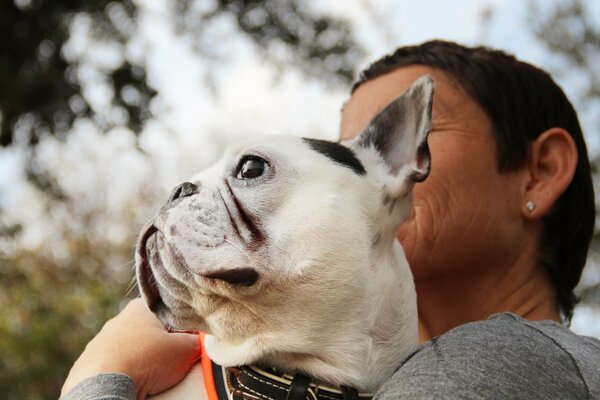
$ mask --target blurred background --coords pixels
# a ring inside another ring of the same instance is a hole
[[[600,2],[593,0],[454,0],[363,0],[318,2],[314,0],[114,0],[3,0],[0,6],[0,392],[5,399],[55,399],[72,362],[104,321],[138,291],[132,286],[133,249],[138,230],[166,198],[171,188],[195,171],[214,162],[228,142],[252,134],[288,134],[336,139],[340,109],[359,70],[396,47],[435,38],[495,46],[551,71],[578,108],[596,171],[600,163]],[[596,240],[580,288],[581,301],[571,328],[580,333],[600,337],[600,241]]]

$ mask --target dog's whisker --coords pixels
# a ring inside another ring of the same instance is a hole
[[[137,281],[135,275],[131,280],[128,286],[125,294],[124,297],[125,298],[129,297],[132,292],[136,287],[137,285]]]

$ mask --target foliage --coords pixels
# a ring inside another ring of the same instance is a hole
[[[592,100],[600,98],[600,78],[596,72],[596,68],[600,57],[600,23],[592,20],[582,0],[569,0],[561,2],[551,13],[540,18],[540,11],[537,3],[532,2],[530,8],[530,19],[534,32],[549,51],[565,59],[568,64],[567,68],[574,69],[585,76],[585,80],[587,84],[587,90],[582,93],[584,100]],[[566,71],[555,71],[559,73]]]
[[[90,249],[91,243],[79,238],[70,242],[72,252],[67,262],[61,262],[32,251],[20,251],[8,258],[4,255],[0,257],[0,280],[4,284],[0,294],[0,382],[3,399],[55,399],[70,367],[87,342],[109,317],[115,314],[119,304],[125,297],[131,271],[121,271],[121,277],[117,278],[118,271],[107,271],[103,251],[128,254],[128,249]]]
[[[81,61],[64,51],[74,19],[85,14],[90,19],[93,34],[100,43],[109,43],[123,52],[127,43],[135,33],[137,8],[133,0],[90,0],[9,0],[0,3],[0,86],[0,145],[7,146],[17,139],[34,144],[44,135],[67,135],[74,120],[81,117],[94,117],[96,122],[106,130],[120,122],[99,116],[82,89],[84,85],[78,70]],[[353,77],[355,67],[362,52],[352,37],[349,24],[343,19],[315,15],[307,10],[306,0],[268,1],[234,0],[206,1],[176,0],[174,9],[181,32],[194,35],[195,42],[202,43],[201,37],[208,23],[224,15],[232,16],[236,22],[240,32],[250,38],[266,56],[280,62],[291,62],[307,73],[322,80],[348,84]],[[100,66],[105,81],[111,85],[113,95],[112,106],[124,114],[125,125],[137,133],[150,116],[149,105],[156,92],[147,82],[144,61],[130,56],[123,56],[121,61],[113,65]],[[274,47],[282,48],[292,57],[281,59],[281,51],[274,51]]]
[[[264,55],[281,66],[295,65],[309,75],[328,82],[350,84],[355,77],[355,68],[363,52],[354,41],[349,24],[342,20],[327,16],[316,15],[307,10],[306,0],[266,0],[262,1],[250,0],[218,0],[212,9],[197,17],[193,12],[194,0],[178,0],[178,22],[180,29],[193,32],[197,35],[201,34],[204,24],[210,20],[226,14],[232,14],[239,29],[256,43],[262,51]],[[275,49],[279,44],[293,50],[288,58],[283,58]]]
[[[26,130],[27,140],[34,145],[42,135],[50,134],[65,135],[76,117],[93,115],[93,109],[81,94],[81,83],[76,73],[77,62],[72,63],[67,60],[61,50],[68,39],[70,22],[77,13],[86,13],[95,21],[97,35],[124,42],[126,38],[116,19],[110,17],[115,13],[116,3],[107,0],[99,1],[70,0],[64,1],[33,0],[29,1],[5,1],[0,3],[0,56],[0,104],[1,116],[0,145],[12,144],[19,123]],[[128,104],[122,96],[116,96],[114,102],[128,112],[128,125],[134,129],[139,127],[147,117],[148,102],[155,93],[146,83],[144,69],[124,59],[121,65],[110,71],[106,71],[115,93],[120,93],[128,85],[134,86],[141,93],[139,104]],[[136,9],[133,3],[128,0],[120,2],[118,9],[131,18]]]

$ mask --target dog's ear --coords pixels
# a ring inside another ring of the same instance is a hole
[[[434,84],[430,76],[422,76],[414,82],[409,89],[393,101],[374,118],[363,132],[357,138],[355,144],[363,148],[373,148],[387,167],[390,176],[388,190],[393,197],[400,194],[401,187],[406,187],[406,183],[420,182],[426,179],[429,173],[431,165],[431,159],[427,139],[431,126],[431,116]]]

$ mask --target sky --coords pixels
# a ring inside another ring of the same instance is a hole
[[[127,129],[117,128],[105,135],[90,123],[77,124],[66,144],[50,139],[40,146],[40,156],[68,191],[79,196],[87,207],[102,207],[117,214],[149,179],[165,193],[187,176],[215,161],[226,144],[238,138],[260,134],[287,134],[335,139],[338,134],[340,109],[348,94],[348,88],[329,88],[293,69],[278,73],[245,38],[231,34],[232,23],[225,20],[211,28],[204,45],[211,50],[212,63],[193,52],[193,38],[177,36],[168,17],[168,0],[140,0],[139,30],[124,51],[126,57],[143,61],[146,65],[150,84],[159,91],[158,97],[151,106],[157,118],[149,122],[140,135],[140,145],[149,157],[143,159],[133,151],[135,144]],[[484,44],[503,49],[526,61],[543,66],[552,66],[553,61],[541,45],[534,39],[527,26],[527,2],[522,0],[412,0],[330,0],[309,3],[316,11],[348,17],[353,23],[355,35],[367,51],[361,67],[400,46],[437,38],[456,41],[469,45]],[[64,221],[64,215],[49,223],[39,224],[45,213],[44,206],[26,184],[22,170],[24,154],[18,147],[0,150],[0,202],[15,218],[28,222],[23,242],[33,247],[52,242],[53,231]],[[123,56],[119,48],[93,42],[89,36],[89,20],[82,16],[73,23],[71,39],[63,51],[66,57],[83,61],[78,73],[84,85],[84,94],[97,111],[118,119],[118,112],[107,106],[112,95],[102,80],[101,68],[119,64]],[[600,316],[590,309],[579,309],[573,324],[573,330],[600,337]],[[126,228],[109,219],[105,231],[118,241]],[[558,78],[568,94],[575,93],[581,83],[569,76]],[[587,134],[591,155],[599,154],[598,134]],[[600,21],[600,2],[586,1],[592,14]],[[93,195],[100,184],[108,188],[107,195],[100,198]],[[593,118],[584,115],[581,122],[592,130]],[[215,71],[211,66],[225,57],[230,58]],[[600,281],[597,273],[585,277],[592,282]],[[481,22],[484,15],[492,15],[486,24]],[[211,86],[207,86],[207,76],[211,77]],[[545,6],[558,0],[546,0]]]

